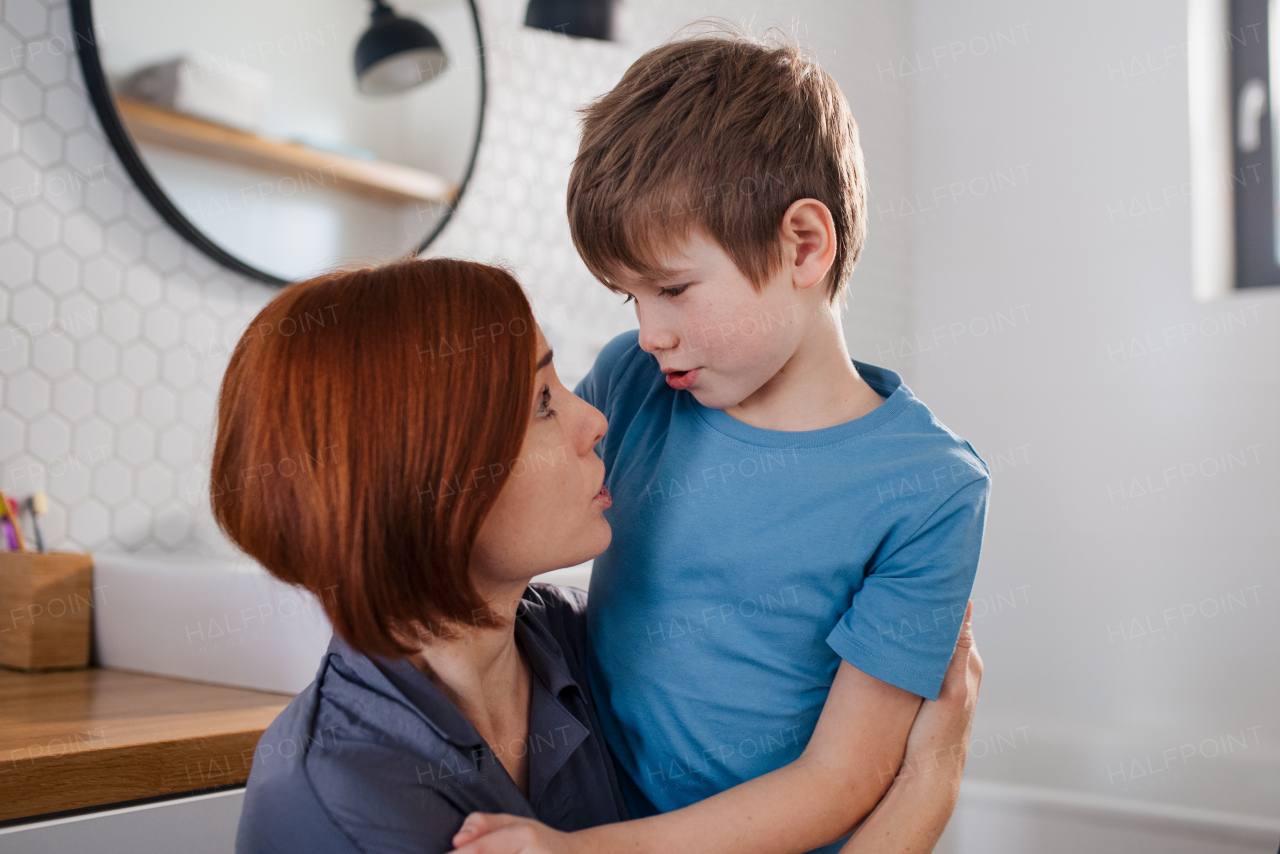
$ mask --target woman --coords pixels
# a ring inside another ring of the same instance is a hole
[[[585,679],[585,593],[528,582],[536,574],[591,559],[610,543],[603,465],[593,450],[606,431],[604,417],[560,384],[524,293],[508,273],[478,264],[436,258],[331,274],[286,288],[255,318],[230,359],[220,395],[213,470],[215,518],[228,536],[275,575],[316,593],[336,631],[315,679],[262,735],[250,775],[237,844],[238,851],[448,851],[456,843],[477,851],[590,848],[590,837],[561,834],[627,818]],[[845,849],[858,852],[931,850],[955,802],[980,671],[977,655],[961,643],[939,700],[923,706],[908,743],[907,759],[884,800]],[[785,841],[759,840],[757,851],[801,850]],[[661,835],[672,814],[644,819]],[[697,818],[698,804],[678,813]],[[680,846],[673,830],[665,847]]]

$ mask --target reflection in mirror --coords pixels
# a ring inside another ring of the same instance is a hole
[[[473,5],[465,0],[398,0],[393,9],[379,0],[221,0],[216,4],[184,0],[94,0],[97,51],[118,114],[145,168],[178,211],[213,244],[269,279],[296,280],[345,263],[383,261],[420,250],[444,222],[471,168],[482,118],[484,85],[478,26]]]

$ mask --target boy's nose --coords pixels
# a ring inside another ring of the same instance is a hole
[[[640,326],[639,339],[639,345],[644,352],[652,353],[662,350],[673,349],[678,342],[676,335],[671,330],[642,322]]]

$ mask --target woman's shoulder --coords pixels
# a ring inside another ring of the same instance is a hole
[[[328,814],[310,783],[306,770],[306,757],[325,734],[314,732],[313,722],[320,693],[317,680],[296,696],[264,732],[254,749],[238,831],[236,849],[239,854],[293,850],[332,852],[354,852],[359,850]]]
[[[431,775],[445,777],[435,766],[452,770],[445,745],[428,736],[429,727],[392,696],[391,684],[367,684],[362,662],[348,660],[333,651],[344,647],[332,645],[314,683],[297,696],[265,731],[255,750],[237,837],[237,853],[282,851],[353,852],[364,850],[444,850],[463,819]],[[419,733],[418,744],[411,744],[410,730]]]

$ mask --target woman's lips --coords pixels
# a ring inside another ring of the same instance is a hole
[[[696,382],[701,372],[702,368],[696,368],[688,371],[667,373],[665,378],[669,386],[677,390],[685,390],[693,386]]]
[[[596,495],[595,500],[601,503],[606,510],[612,505],[612,500],[611,495],[607,487],[602,486],[600,490]]]

